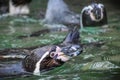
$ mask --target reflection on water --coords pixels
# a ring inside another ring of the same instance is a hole
[[[119,17],[120,11],[118,10],[110,7],[110,6],[107,2],[106,5],[108,9],[108,26],[99,27],[95,27],[85,28],[83,32],[81,34],[81,39],[82,43],[95,42],[99,42],[97,41],[104,42],[104,44],[100,45],[91,45],[84,46],[84,50],[82,54],[72,59],[66,63],[62,66],[50,71],[42,73],[41,76],[34,76],[22,78],[13,78],[10,80],[23,80],[21,79],[28,80],[73,80],[119,80],[120,78],[120,54],[120,36],[119,38],[120,32],[120,15]],[[50,44],[55,44],[61,42],[65,36],[66,33],[56,32],[52,32],[49,34],[41,34],[40,36],[36,37],[29,37],[29,33],[30,34],[35,31],[37,31],[43,28],[44,28],[40,22],[39,20],[33,18],[25,17],[9,17],[7,18],[2,18],[0,21],[0,49],[9,48],[16,48],[34,46]],[[21,35],[27,35],[28,37],[23,39],[19,39],[16,37]],[[77,7],[76,5],[75,8]],[[27,43],[22,43],[25,42]]]

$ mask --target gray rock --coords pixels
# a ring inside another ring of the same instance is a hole
[[[53,23],[57,24],[55,23],[60,24],[71,25],[71,24],[75,25],[79,25],[80,23],[80,15],[75,13],[69,9],[68,5],[63,1],[65,0],[49,0],[48,3],[46,12],[44,22],[46,23],[55,24]]]

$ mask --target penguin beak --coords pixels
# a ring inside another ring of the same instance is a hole
[[[58,60],[59,60],[63,62],[67,62],[70,58],[71,57],[64,54],[66,53],[60,52],[59,52],[56,58],[56,56],[54,57]]]

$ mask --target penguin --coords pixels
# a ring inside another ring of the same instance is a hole
[[[19,57],[22,55],[15,57],[15,58],[19,58],[20,60],[16,62],[16,60],[14,63],[4,64],[6,63],[0,64],[0,77],[9,77],[13,76],[28,75],[37,75],[37,76],[41,74],[39,73],[46,71],[51,70],[62,65],[66,62],[70,60],[72,58],[81,54],[83,50],[81,45],[80,44],[80,35],[78,30],[72,30],[74,31],[70,31],[61,44],[57,45],[49,45],[41,47],[36,48],[30,51],[29,52],[28,50],[29,54],[28,53],[22,57]],[[6,56],[1,56],[0,59],[3,59],[3,61],[6,57],[7,61],[9,57],[10,59],[10,56],[4,57]],[[13,58],[14,60],[14,57],[12,57]]]
[[[100,3],[93,3],[89,5],[84,7],[81,12],[81,14],[80,23],[81,27],[88,26],[101,26],[107,24],[107,14],[106,9],[104,5]]]
[[[63,43],[62,43],[59,45],[45,46],[41,48],[38,48],[33,50],[31,55],[29,55],[25,58],[23,62],[24,68],[26,71],[31,72],[35,75],[40,75],[40,71],[43,71],[51,69],[55,67],[61,66],[61,65],[69,60],[70,60],[71,57],[78,56],[81,52],[82,54],[82,50],[83,50],[81,45],[80,44],[79,39],[80,37],[79,32],[78,30],[74,30],[70,32],[69,33],[64,40]]]
[[[29,14],[30,12],[28,5],[32,0],[10,0],[9,3],[9,11],[10,15],[14,15],[25,14]]]
[[[31,3],[32,0],[0,0],[0,14],[4,14],[13,15],[25,14],[29,14],[30,12],[28,5],[30,3]]]

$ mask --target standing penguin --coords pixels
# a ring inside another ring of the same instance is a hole
[[[30,12],[28,5],[32,0],[9,0],[9,11],[10,15],[14,15],[23,14],[29,14]]]
[[[8,15],[14,15],[25,14],[29,14],[30,11],[28,5],[32,0],[0,0],[0,14],[7,14],[8,12]]]

